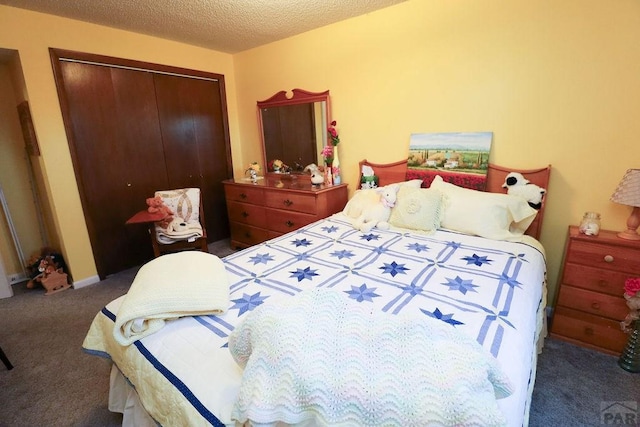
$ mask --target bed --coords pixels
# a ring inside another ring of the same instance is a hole
[[[107,304],[95,317],[83,345],[85,352],[108,358],[113,362],[109,403],[110,410],[124,413],[123,425],[238,425],[236,401],[244,386],[242,369],[230,352],[229,338],[245,319],[264,308],[315,289],[327,289],[338,293],[372,313],[400,318],[426,318],[474,341],[499,367],[510,383],[511,395],[495,401],[506,426],[526,426],[535,377],[537,355],[545,338],[546,266],[543,246],[538,242],[545,208],[545,200],[522,236],[509,240],[497,240],[443,228],[425,232],[392,225],[389,231],[375,228],[366,234],[354,229],[350,218],[343,212],[223,258],[229,286],[229,309],[222,315],[205,314],[181,317],[168,321],[158,330],[128,345],[121,345],[114,338],[114,325],[126,295]],[[504,193],[502,185],[508,172],[517,171],[539,186],[547,189],[551,166],[534,170],[516,170],[490,165],[487,177],[487,192]],[[371,166],[379,178],[380,186],[405,181],[406,161],[378,165],[365,160],[359,164]],[[461,400],[459,407],[474,400],[472,394]]]

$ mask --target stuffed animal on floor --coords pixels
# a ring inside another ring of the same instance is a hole
[[[355,207],[359,214],[353,223],[354,228],[366,233],[375,227],[384,230],[389,229],[390,226],[388,222],[391,213],[391,209],[395,204],[397,197],[397,193],[399,186],[394,184],[375,189],[360,190],[360,194],[354,195],[354,199],[358,195],[357,199],[359,206]],[[350,211],[354,211],[353,204]],[[349,209],[346,214],[349,215]]]
[[[506,188],[508,194],[520,196],[524,198],[532,208],[539,210],[542,204],[542,200],[546,192],[546,189],[542,188],[526,179],[521,173],[515,172],[510,172],[506,177],[502,188]]]
[[[150,213],[159,215],[161,219],[158,221],[158,225],[165,229],[170,224],[173,218],[173,213],[170,208],[165,205],[161,197],[158,196],[154,197],[145,199],[148,206],[147,211]]]

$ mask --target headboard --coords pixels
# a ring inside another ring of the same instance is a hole
[[[508,168],[492,164],[489,164],[487,174],[486,186],[485,191],[497,193],[506,193],[506,189],[501,188],[506,176],[509,172],[519,172],[532,183],[548,190],[549,181],[551,169],[551,164],[543,168],[527,170]],[[391,163],[381,164],[372,163],[365,159],[359,162],[359,171],[362,171],[362,166],[366,165],[372,168],[375,174],[379,179],[379,186],[383,186],[397,182],[401,182],[406,180],[407,166],[407,159]],[[542,226],[546,202],[546,194],[542,201],[542,204],[534,220],[525,233],[539,240]]]

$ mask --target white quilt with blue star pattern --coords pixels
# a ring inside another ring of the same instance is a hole
[[[136,389],[145,408],[162,425],[231,425],[231,409],[238,392],[242,371],[235,363],[228,351],[228,335],[245,315],[256,307],[274,300],[295,295],[302,290],[317,287],[339,290],[364,306],[387,313],[418,315],[440,320],[456,330],[471,337],[498,360],[514,387],[514,395],[498,401],[511,427],[526,424],[532,382],[535,374],[536,346],[543,314],[546,265],[541,247],[532,240],[531,244],[497,241],[440,230],[432,235],[411,233],[406,230],[373,230],[367,233],[355,230],[341,213],[290,233],[223,258],[230,282],[230,307],[224,315],[189,317],[168,322],[164,329],[125,348],[114,343],[112,337],[113,324],[121,298],[109,304],[96,316],[84,345],[86,351],[111,358]]]

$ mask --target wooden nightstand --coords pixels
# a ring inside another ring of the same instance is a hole
[[[623,296],[625,280],[630,277],[640,277],[640,242],[620,239],[614,231],[601,230],[599,236],[587,236],[580,233],[577,226],[570,226],[566,246],[559,290],[551,326],[551,336],[611,354],[619,355],[626,344],[628,336],[621,331],[620,323],[629,311]]]
[[[231,232],[231,246],[235,248],[244,248],[284,234],[341,211],[344,207],[348,198],[347,185],[313,187],[307,176],[299,179],[283,179],[265,178],[254,184],[246,181],[236,180],[223,180]]]

